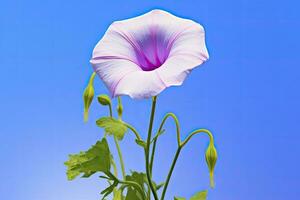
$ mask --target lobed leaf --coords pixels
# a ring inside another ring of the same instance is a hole
[[[131,187],[128,187],[128,190],[126,195],[125,200],[143,200],[143,199],[139,192],[135,189]]]
[[[99,127],[104,128],[105,132],[111,135],[112,135],[116,136],[118,140],[122,140],[127,129],[126,125],[120,120],[115,119],[111,117],[102,117],[96,121],[96,123]]]
[[[146,174],[141,172],[132,171],[131,174],[126,176],[126,181],[131,181],[136,183],[141,187],[145,194],[146,192],[147,194],[147,190],[145,186],[146,185],[148,184]],[[127,194],[125,200],[142,200],[143,198],[136,188],[134,187],[129,186],[128,189]]]
[[[100,141],[99,141],[88,150],[84,152],[80,152],[79,154],[73,154],[69,155],[69,160],[64,163],[67,167],[67,174],[68,180],[72,180],[74,179],[81,174],[83,174],[82,178],[83,177],[88,177],[92,175],[97,172],[107,172],[110,170],[111,164],[111,156],[108,144],[105,138],[104,138]]]

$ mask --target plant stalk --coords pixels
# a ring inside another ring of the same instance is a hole
[[[174,157],[172,164],[167,177],[165,183],[162,194],[161,199],[162,200],[164,200],[165,195],[167,190],[168,185],[172,174],[177,161],[179,155],[182,148],[183,147],[179,146]]]
[[[125,167],[122,154],[120,146],[117,138],[116,137],[115,135],[114,138],[114,142],[115,142],[118,153],[119,158],[121,167],[122,174],[124,181],[126,177],[125,168]]]
[[[159,200],[156,190],[152,182],[152,176],[150,170],[149,159],[150,155],[150,147],[152,131],[153,124],[155,112],[156,102],[157,97],[156,96],[152,98],[152,105],[150,119],[148,131],[147,144],[145,149],[146,163],[146,173],[148,182],[153,195],[155,200]]]

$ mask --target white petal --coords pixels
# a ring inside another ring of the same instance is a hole
[[[103,81],[109,90],[112,96],[115,96],[115,92],[117,87],[122,79],[127,75],[133,72],[140,71],[141,69],[134,63],[130,61],[122,59],[102,59],[98,60],[91,60],[94,70],[100,77]]]
[[[188,24],[185,29],[184,29],[177,35],[173,45],[169,56],[165,63],[159,68],[157,70],[160,76],[164,82],[167,86],[177,85],[181,85],[191,70],[196,67],[200,65],[204,62],[209,58],[208,52],[205,43],[205,35],[204,30],[202,26],[190,20],[183,20],[182,28],[184,24]]]
[[[94,69],[104,82],[109,89],[113,96],[124,95],[128,95],[134,98],[147,98],[158,94],[164,89],[169,86],[182,84],[190,70],[199,65],[208,59],[208,53],[205,46],[204,33],[202,26],[190,20],[179,18],[169,13],[159,10],[154,10],[141,16],[130,19],[115,22],[109,27],[104,36],[95,47],[91,61]],[[156,36],[152,38],[152,33]],[[151,40],[155,37],[155,41]]]
[[[165,89],[166,87],[155,70],[150,72],[140,71],[130,73],[123,78],[119,83],[115,91],[115,96],[124,95],[128,95],[133,98],[139,99],[148,98],[158,95],[161,91]]]

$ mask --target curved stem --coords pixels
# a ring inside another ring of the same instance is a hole
[[[209,137],[211,142],[212,142],[214,141],[212,133],[208,130],[206,129],[198,129],[196,130],[191,133],[190,134],[180,145],[181,147],[185,146],[190,139],[195,135],[199,133],[206,133]]]
[[[128,128],[135,134],[136,138],[136,139],[141,140],[141,138],[139,134],[136,130],[135,128],[128,124],[124,122],[123,122],[126,127]]]
[[[165,183],[162,194],[161,199],[161,200],[165,200],[164,199],[168,185],[172,174],[177,161],[179,155],[182,148],[182,147],[179,146],[177,149],[176,153],[173,160],[172,164],[167,177]]]
[[[156,98],[157,98],[156,96],[152,98],[152,105],[150,119],[148,131],[147,144],[145,149],[146,163],[146,173],[148,182],[151,190],[153,194],[155,200],[158,200],[158,196],[157,195],[156,190],[153,185],[151,178],[151,174],[150,170],[149,161],[150,151],[149,153],[150,148],[151,138],[153,124],[155,111],[156,103]]]
[[[181,143],[182,142],[180,142],[177,150],[175,155],[170,169],[166,180],[165,183],[162,194],[161,199],[161,200],[165,200],[164,199],[169,182],[173,171],[177,161],[179,155],[181,150],[193,136],[199,133],[206,133],[209,137],[212,143],[213,141],[213,136],[209,130],[205,129],[198,129],[194,131]]]
[[[122,154],[120,146],[117,138],[116,137],[115,135],[114,137],[114,142],[115,142],[119,157],[121,167],[123,179],[124,179],[126,178],[125,167]]]
[[[155,137],[152,148],[150,164],[150,171],[152,174],[152,171],[154,159],[155,152],[157,140],[160,133],[161,134],[162,129],[166,121],[169,117],[172,117],[174,120],[176,125],[176,129],[177,139],[178,146],[180,146],[181,141],[180,140],[180,127],[178,119],[174,113],[167,113],[164,117],[161,123],[158,131],[156,136]]]

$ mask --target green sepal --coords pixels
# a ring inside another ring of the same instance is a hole
[[[69,160],[64,163],[67,167],[67,176],[68,180],[72,180],[74,179],[81,174],[83,174],[82,178],[83,177],[88,177],[92,175],[97,172],[107,172],[110,170],[111,164],[111,156],[108,144],[105,138],[104,138],[100,141],[99,141],[88,150],[86,151],[81,152],[78,154],[73,154],[69,155]]]
[[[104,128],[105,132],[109,134],[109,135],[113,135],[117,137],[118,140],[122,140],[127,129],[126,125],[120,120],[115,119],[111,117],[102,117],[96,121],[96,123],[99,127]]]

